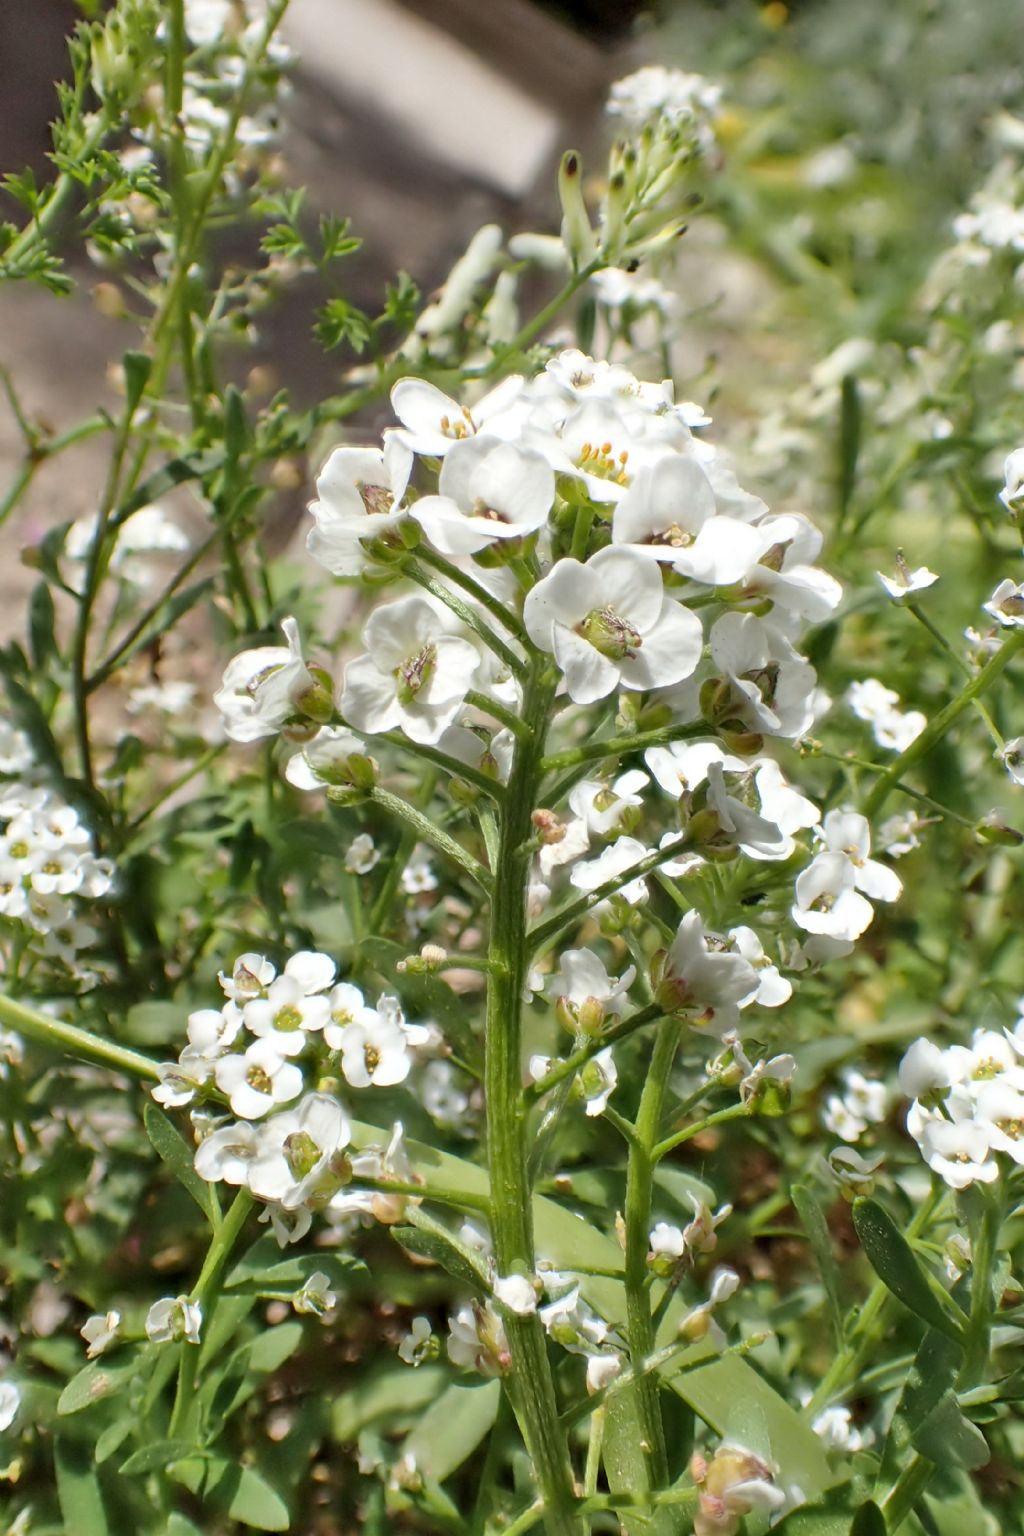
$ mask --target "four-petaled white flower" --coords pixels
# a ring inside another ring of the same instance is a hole
[[[664,957],[661,977],[656,990],[657,1002],[671,1013],[684,1012],[723,1031],[732,1027],[737,1019],[740,1005],[753,1000],[759,988],[759,977],[753,966],[741,955],[724,948],[722,942],[706,935],[702,916],[692,909],[682,919],[673,942]]]
[[[303,1078],[300,1068],[290,1062],[268,1040],[258,1039],[241,1055],[234,1054],[220,1058],[216,1063],[214,1074],[217,1085],[228,1096],[233,1112],[242,1119],[257,1119],[267,1115],[276,1104],[289,1102],[302,1092]]]
[[[199,1303],[191,1301],[187,1296],[181,1295],[173,1298],[163,1298],[154,1303],[150,1308],[145,1321],[145,1333],[152,1342],[165,1342],[184,1339],[188,1343],[198,1345],[200,1341],[200,1330],[202,1322],[202,1310]]]
[[[312,1203],[325,1203],[348,1177],[348,1168],[338,1166],[339,1156],[351,1140],[351,1125],[341,1104],[329,1095],[315,1092],[306,1095],[296,1108],[277,1114],[259,1130],[258,1152],[248,1165],[247,1183],[251,1192],[263,1199],[273,1201],[287,1211]]]
[[[434,547],[445,555],[468,555],[483,549],[494,540],[507,540],[532,534],[545,525],[554,499],[555,483],[554,472],[542,455],[518,445],[487,437],[474,437],[455,444],[445,458],[439,478],[439,494],[420,497],[410,509]]]
[[[346,669],[340,710],[355,729],[374,734],[400,728],[411,740],[425,744],[436,743],[458,714],[480,665],[480,654],[471,642],[450,632],[450,626],[429,601],[413,595],[379,607],[371,616],[363,634],[368,653],[350,662]]]
[[[630,548],[609,547],[592,556],[585,564],[570,558],[560,560],[526,596],[523,618],[530,637],[542,650],[553,652],[563,672],[568,693],[575,703],[592,703],[621,686],[635,691],[677,684],[693,672],[700,657],[704,637],[699,619],[666,594],[658,565]]]
[[[316,482],[317,497],[308,508],[316,524],[307,537],[307,547],[315,559],[331,573],[342,576],[360,575],[368,563],[364,542],[387,535],[407,513],[403,503],[415,456],[396,435],[390,435],[383,448],[340,447],[331,454]]]
[[[281,622],[288,646],[261,647],[242,652],[231,661],[225,671],[220,689],[215,692],[212,700],[222,714],[226,733],[233,741],[248,742],[276,734],[291,717],[308,713],[314,718],[325,718],[330,715],[331,703],[328,690],[308,669],[303,656],[298,626],[294,618],[288,617]]]
[[[1018,584],[1007,578],[998,584],[988,602],[983,604],[983,608],[1004,627],[1024,627],[1024,584]]]

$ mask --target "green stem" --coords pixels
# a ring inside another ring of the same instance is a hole
[[[85,683],[86,691],[91,693],[108,679],[123,659],[135,648],[147,629],[157,618],[183,582],[199,564],[210,549],[221,537],[221,530],[217,529],[198,545],[171,579],[157,598],[123,637],[116,646],[88,677]]]
[[[488,980],[485,1049],[485,1086],[487,1110],[487,1147],[492,1206],[492,1228],[499,1274],[534,1273],[536,1265],[527,1159],[525,1110],[521,1095],[522,1053],[522,997],[528,961],[525,896],[532,840],[532,817],[540,775],[539,761],[556,682],[535,658],[527,676],[522,716],[534,726],[532,739],[516,742],[507,795],[500,814],[498,862],[494,874],[488,957],[493,967]],[[576,1512],[572,1469],[565,1435],[560,1425],[544,1330],[538,1316],[508,1316],[505,1324],[511,1358],[510,1394],[542,1493],[549,1536],[582,1536],[583,1526]]]
[[[492,877],[485,867],[427,817],[399,797],[378,787],[368,792],[367,799],[387,811],[416,834],[417,839],[431,845],[456,864],[487,893],[492,888]]]
[[[863,814],[870,820],[877,814],[890,792],[906,771],[925,758],[965,710],[984,694],[1024,645],[1024,629],[1015,629],[1006,639],[1000,649],[965,687],[932,721],[925,729],[895,760],[874,786],[863,805]]]
[[[897,1531],[912,1511],[936,1469],[935,1463],[923,1456],[914,1454],[901,1473],[896,1483],[884,1501],[882,1508],[886,1531],[891,1534]]]
[[[974,675],[968,662],[950,643],[919,604],[912,602],[905,604],[909,611],[924,628],[962,673],[970,679]],[[998,750],[1005,744],[1002,736],[984,705],[978,700],[973,701],[975,710],[984,723]]]
[[[644,1084],[628,1157],[625,1208],[626,1239],[625,1262],[625,1285],[628,1341],[633,1372],[640,1372],[641,1363],[654,1353],[655,1340],[647,1261],[657,1143],[669,1078],[680,1040],[681,1024],[676,1018],[668,1018],[659,1026],[652,1058]],[[667,1452],[657,1377],[648,1373],[640,1373],[633,1389],[641,1434],[649,1459],[649,1486],[660,1489],[668,1480]]]
[[[603,258],[597,257],[571,277],[553,299],[525,324],[513,340],[497,352],[491,362],[479,376],[487,378],[500,371],[506,362],[515,357],[558,316],[565,305],[592,276],[608,264]]]
[[[529,1104],[542,1097],[566,1078],[572,1076],[591,1059],[609,1046],[631,1035],[634,1031],[661,1016],[661,1008],[652,1004],[639,1010],[588,1041],[566,1058],[553,1064],[547,1074],[541,1079],[527,1086],[523,1091],[524,1100]]]
[[[208,1328],[220,1291],[224,1268],[256,1202],[247,1190],[242,1189],[237,1194],[212,1239],[198,1279],[190,1295],[190,1300],[202,1307],[202,1329]],[[184,1340],[180,1345],[178,1385],[168,1431],[168,1439],[180,1438],[195,1406],[195,1384],[200,1352],[199,1347]]]
[[[523,677],[524,664],[520,657],[498,636],[491,629],[479,613],[464,602],[444,584],[426,573],[415,558],[409,557],[399,561],[399,569],[410,579],[442,603],[473,631],[504,664],[515,677]]]
[[[746,1104],[738,1103],[707,1116],[659,1142],[653,1150],[654,1162],[659,1162],[673,1150],[707,1129],[729,1121],[747,1116],[749,1112]]]
[[[639,860],[617,876],[557,911],[553,916],[530,931],[528,937],[532,952],[536,952],[544,948],[566,928],[589,912],[602,901],[617,893],[634,880],[648,873],[680,854],[692,850],[692,844],[685,834]]]
[[[521,642],[529,644],[525,630],[518,616],[505,605],[501,600],[457,566],[425,545],[419,545],[416,551],[416,558],[422,563],[429,566],[454,585],[458,586],[469,596],[483,607]]]
[[[547,756],[542,761],[542,771],[546,773],[600,760],[696,737],[706,737],[714,733],[704,720],[686,725],[670,726],[590,743]]]
[[[529,726],[510,710],[486,694],[474,689],[467,692],[466,703],[487,714],[511,731],[516,738],[525,739],[530,735]]]
[[[0,995],[0,1023],[44,1045],[65,1051],[74,1057],[123,1072],[147,1082],[160,1082],[156,1063],[140,1053],[102,1038],[78,1027],[58,1021],[21,1003]]]
[[[981,1218],[973,1235],[970,1289],[970,1308],[964,1361],[958,1380],[958,1390],[969,1390],[983,1379],[988,1362],[993,1309],[992,1296],[992,1279],[1003,1212],[1002,1203],[997,1187],[978,1185],[982,1206]]]

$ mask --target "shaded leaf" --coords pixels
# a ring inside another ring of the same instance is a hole
[[[146,1133],[157,1154],[167,1165],[213,1226],[219,1225],[220,1215],[213,1187],[196,1174],[193,1165],[194,1153],[166,1114],[153,1103],[146,1103],[143,1114]]]
[[[169,1474],[196,1495],[241,1523],[260,1530],[285,1531],[290,1527],[289,1510],[280,1495],[253,1469],[240,1466],[222,1457],[212,1456],[204,1460],[192,1459],[175,1463]]]
[[[875,1200],[860,1198],[853,1204],[853,1219],[858,1238],[872,1266],[887,1288],[915,1315],[953,1340],[960,1341],[961,1330],[945,1310],[932,1289],[929,1280],[904,1236],[888,1213]]]
[[[432,1403],[405,1442],[404,1453],[413,1457],[416,1468],[426,1477],[442,1482],[471,1456],[493,1427],[501,1397],[501,1383],[497,1380],[472,1385],[452,1384]]]
[[[54,1444],[54,1459],[58,1497],[64,1521],[66,1536],[110,1536],[100,1485],[87,1448],[70,1442],[63,1437],[56,1437]]]

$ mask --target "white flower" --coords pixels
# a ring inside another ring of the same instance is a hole
[[[639,470],[629,489],[615,507],[612,524],[612,540],[615,545],[623,545],[660,561],[674,563],[682,552],[697,544],[709,520],[725,523],[738,532],[739,542],[743,543],[745,528],[731,519],[715,519],[716,505],[715,494],[705,470],[697,459],[688,453],[667,456]],[[737,565],[737,575],[727,577],[730,582],[747,569],[749,562],[744,556]]]
[[[1009,454],[1004,463],[1004,485],[999,497],[1011,515],[1015,515],[1020,511],[1024,495],[1024,448],[1018,448]]]
[[[370,835],[363,833],[354,838],[347,849],[344,860],[344,867],[348,873],[360,875],[369,873],[379,861],[381,856]]]
[[[248,951],[236,959],[230,979],[222,972],[218,974],[218,981],[229,1000],[241,1005],[254,998],[263,996],[276,975],[276,968],[266,957]]]
[[[287,720],[304,712],[310,705],[319,710],[324,701],[325,689],[311,674],[304,662],[297,623],[290,617],[283,620],[281,626],[287,641],[287,647],[261,647],[243,652],[231,661],[225,671],[221,687],[213,696],[213,702],[223,715],[225,732],[233,741],[246,742],[277,734]],[[325,701],[329,712],[330,698]]]
[[[589,1117],[595,1117],[603,1113],[618,1081],[618,1075],[611,1048],[607,1047],[598,1053],[587,1062],[577,1075],[577,1080],[581,1087],[585,1103],[585,1114]]]
[[[898,1072],[898,1080],[901,1091],[910,1099],[922,1099],[931,1094],[943,1091],[950,1086],[952,1080],[943,1052],[928,1039],[921,1037],[910,1046],[902,1059]]]
[[[314,952],[301,952],[288,961],[284,974],[271,982],[265,996],[246,1003],[242,1011],[245,1025],[252,1034],[268,1042],[279,1055],[288,1057],[300,1054],[307,1042],[308,1034],[323,1029],[330,1017],[330,1005],[327,997],[319,994],[334,981],[335,963],[327,956]]]
[[[888,1092],[884,1083],[866,1078],[855,1070],[847,1070],[842,1075],[842,1094],[828,1097],[822,1117],[825,1127],[843,1140],[851,1143],[857,1141],[869,1124],[883,1122],[888,1110]]]
[[[397,1021],[375,1010],[367,1009],[362,1011],[358,1019],[344,1026],[340,1031],[339,1044],[342,1055],[341,1065],[344,1076],[351,1086],[358,1088],[372,1086],[392,1086],[405,1080],[412,1066],[406,1032]]]
[[[738,719],[754,732],[795,738],[807,731],[813,720],[811,701],[816,681],[814,669],[795,649],[779,628],[751,613],[728,612],[718,619],[711,628],[710,641],[713,664],[732,685],[733,694],[729,705]]]
[[[683,1231],[676,1226],[659,1221],[649,1233],[649,1251],[655,1255],[675,1259],[681,1258],[686,1248]]]
[[[322,1203],[334,1194],[347,1175],[347,1167],[338,1172],[335,1163],[351,1140],[351,1125],[341,1104],[328,1094],[308,1093],[294,1109],[277,1114],[259,1129],[257,1155],[248,1163],[247,1184],[252,1193],[289,1211],[307,1204]]]
[[[553,470],[541,455],[523,446],[486,437],[474,437],[455,444],[445,458],[439,479],[439,494],[420,497],[410,509],[431,542],[442,554],[455,556],[476,553],[495,540],[513,539],[535,532],[545,524],[554,499],[555,483]]]
[[[781,975],[778,969],[765,954],[759,936],[750,927],[740,926],[729,930],[728,936],[737,953],[753,967],[757,977],[757,990],[749,1001],[765,1007],[780,1007],[792,996],[792,984]]]
[[[902,892],[902,883],[892,870],[868,857],[871,844],[870,826],[866,819],[858,813],[835,810],[825,816],[821,835],[827,849],[848,859],[853,869],[856,888],[872,899],[890,902],[898,900]]]
[[[721,1030],[729,1029],[737,1021],[739,1005],[753,998],[759,987],[758,975],[753,966],[739,954],[732,953],[709,941],[701,915],[694,909],[683,917],[673,941],[664,958],[661,977],[656,988],[656,1000],[668,1011],[686,1013]]]
[[[1005,627],[1024,627],[1024,584],[1018,584],[1007,578],[999,583],[988,602],[983,605],[984,610]]]
[[[874,918],[873,907],[855,889],[854,869],[849,860],[839,853],[823,852],[798,876],[795,887],[795,901],[791,909],[793,921],[806,931],[832,939],[850,942],[861,936]]]
[[[0,1381],[0,1432],[6,1431],[13,1423],[18,1413],[21,1402],[21,1394],[17,1385],[9,1381]]]
[[[533,1283],[526,1276],[514,1274],[504,1277],[495,1277],[492,1288],[495,1299],[509,1310],[518,1316],[531,1316],[537,1311],[537,1294]]]
[[[908,1128],[918,1142],[927,1165],[952,1188],[960,1191],[976,1181],[991,1182],[1000,1176],[997,1162],[989,1157],[992,1148],[991,1127],[973,1118],[964,1105],[954,1101],[952,1097],[949,1102],[952,1119],[947,1119],[936,1113],[921,1111],[918,1117],[908,1118]]]
[[[412,1319],[410,1330],[403,1338],[398,1348],[399,1357],[408,1364],[416,1368],[426,1360],[432,1358],[437,1345],[430,1321],[426,1316],[418,1315]]]
[[[397,438],[415,453],[442,458],[454,444],[483,432],[500,436],[512,435],[506,428],[506,423],[511,423],[513,431],[520,419],[515,407],[523,387],[523,377],[512,374],[470,407],[460,404],[426,381],[415,378],[405,378],[396,383],[391,392],[392,407],[404,426],[387,434]]]
[[[924,730],[927,724],[926,716],[919,711],[902,712],[899,708],[900,696],[873,677],[850,684],[847,696],[851,708],[858,717],[872,725],[875,740],[883,747],[901,752]]]
[[[198,1346],[202,1321],[201,1305],[191,1302],[187,1296],[181,1295],[174,1298],[161,1298],[150,1307],[145,1323],[146,1336],[153,1342],[165,1342],[182,1339]]]
[[[267,1114],[275,1105],[293,1100],[303,1089],[302,1071],[283,1057],[269,1040],[257,1040],[241,1055],[231,1055],[218,1059],[214,1069],[216,1085],[228,1096],[233,1112],[241,1119],[257,1119]]]
[[[309,1315],[322,1316],[337,1305],[337,1294],[331,1290],[329,1276],[324,1272],[318,1270],[310,1274],[301,1287],[292,1297],[292,1306],[297,1313]]]
[[[1010,777],[1015,783],[1024,785],[1024,736],[1019,736],[1005,742],[995,755],[1003,764]]]
[[[458,714],[480,664],[480,654],[470,642],[448,632],[447,624],[431,603],[415,595],[379,607],[370,617],[363,635],[368,654],[351,661],[346,668],[341,709],[347,720],[357,729],[373,734],[401,728],[410,739],[425,744],[436,743]]]
[[[646,66],[613,83],[610,89],[607,107],[608,114],[622,118],[626,126],[635,132],[646,126],[704,124],[717,112],[721,97],[721,87],[710,82],[702,75],[659,66]]]
[[[351,782],[348,764],[351,757],[365,758],[365,745],[348,731],[340,727],[327,725],[318,730],[315,736],[287,761],[284,772],[286,780],[296,788],[307,792],[320,791],[329,786]]]
[[[898,554],[896,564],[896,577],[890,577],[881,572],[876,573],[880,582],[893,600],[900,601],[928,588],[940,579],[938,575],[923,566],[911,571],[904,560],[902,554]]]
[[[88,1346],[86,1353],[88,1359],[93,1359],[99,1356],[115,1342],[121,1325],[121,1313],[116,1310],[111,1310],[107,1314],[90,1316],[79,1331]]]
[[[383,451],[374,448],[340,447],[330,455],[316,482],[317,497],[308,508],[316,524],[307,537],[307,547],[314,558],[332,574],[346,576],[359,575],[369,562],[362,541],[383,537],[407,514],[403,502],[414,460],[412,452],[396,435],[388,435]]]
[[[623,1366],[622,1356],[617,1353],[599,1352],[588,1356],[585,1377],[588,1394],[593,1395],[610,1385],[621,1373]]]
[[[523,618],[530,637],[542,650],[553,652],[564,673],[567,691],[575,703],[592,703],[620,687],[639,691],[678,683],[694,671],[700,656],[703,637],[699,619],[665,594],[659,566],[631,549],[609,547],[592,556],[586,563],[563,558],[526,596]]]
[[[619,838],[594,859],[576,864],[570,877],[571,884],[581,891],[592,892],[618,877],[652,851],[634,838],[624,836]],[[640,876],[623,885],[617,894],[630,904],[635,905],[646,900],[648,893],[646,877]]]
[[[634,769],[621,774],[610,787],[597,780],[583,780],[574,786],[569,796],[569,808],[586,823],[588,834],[603,836],[619,826],[628,809],[642,806],[643,800],[639,791],[649,782],[648,777],[642,770]]]
[[[215,1130],[200,1142],[194,1155],[194,1168],[199,1177],[209,1182],[223,1181],[234,1186],[244,1186],[248,1180],[249,1168],[260,1146],[256,1130],[247,1120],[241,1120]]]
[[[618,981],[610,978],[601,960],[588,949],[564,951],[559,960],[559,971],[549,979],[546,989],[551,997],[564,1001],[572,1015],[578,1020],[583,1012],[590,1029],[599,1028],[606,1012],[614,1011],[621,1006],[636,975],[636,967],[630,964]]]
[[[476,1370],[487,1377],[497,1376],[507,1370],[510,1360],[506,1336],[500,1317],[489,1306],[466,1302],[449,1318],[448,1357],[455,1366]]]
[[[851,1412],[848,1408],[836,1405],[825,1409],[812,1422],[811,1428],[823,1441],[828,1448],[841,1452],[847,1456],[854,1456],[874,1443],[874,1435],[870,1430],[860,1431],[853,1425]]]

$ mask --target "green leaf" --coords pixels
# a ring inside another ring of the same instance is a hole
[[[842,379],[841,386],[839,432],[839,460],[838,495],[839,517],[843,517],[848,509],[855,490],[861,441],[862,415],[860,395],[856,379],[849,374]]]
[[[946,1311],[933,1291],[927,1275],[920,1265],[909,1244],[889,1214],[875,1200],[860,1198],[853,1204],[853,1219],[858,1238],[873,1268],[891,1293],[912,1313],[958,1343],[962,1337],[962,1330]]]
[[[213,1228],[220,1224],[220,1214],[213,1187],[195,1173],[193,1163],[194,1154],[165,1113],[152,1103],[146,1103],[143,1114],[146,1133],[158,1155],[167,1165],[207,1218]]]
[[[910,1457],[916,1432],[944,1395],[955,1383],[964,1356],[961,1347],[936,1330],[929,1329],[924,1336],[907,1376],[887,1434],[876,1484],[876,1491],[892,1486]]]
[[[887,1528],[885,1520],[877,1504],[872,1500],[868,1500],[857,1510],[850,1528],[850,1536],[887,1536]]]
[[[829,1491],[825,1498],[812,1504],[804,1504],[784,1517],[773,1529],[787,1536],[851,1536],[851,1521],[853,1517],[853,1496],[851,1487],[848,1483]]]
[[[974,1470],[987,1464],[990,1459],[989,1449],[983,1433],[964,1416],[953,1392],[948,1389],[917,1428],[912,1437],[912,1443],[918,1452],[940,1466],[956,1465],[967,1470]]]
[[[105,1428],[96,1441],[94,1452],[95,1464],[101,1465],[113,1456],[128,1437],[140,1427],[135,1413],[115,1420]]]
[[[233,1519],[258,1530],[287,1531],[290,1526],[290,1516],[284,1501],[265,1479],[251,1468],[244,1468],[222,1457],[213,1456],[203,1460],[194,1459],[178,1462],[171,1467],[170,1475],[203,1500]]]
[[[280,1323],[264,1332],[250,1344],[245,1346],[248,1368],[262,1374],[268,1374],[277,1370],[298,1348],[302,1342],[303,1326],[297,1319]]]
[[[125,1460],[118,1469],[119,1474],[129,1476],[142,1474],[165,1467],[172,1463],[188,1458],[194,1458],[201,1454],[198,1448],[189,1441],[179,1440],[158,1440],[134,1453]]]
[[[405,1442],[404,1453],[413,1456],[415,1467],[425,1476],[441,1483],[473,1454],[492,1428],[496,1418],[501,1394],[501,1384],[497,1379],[474,1385],[452,1384],[433,1402]]]
[[[320,311],[314,329],[315,338],[325,350],[331,350],[346,341],[358,355],[364,351],[372,334],[370,322],[366,314],[342,298],[334,297]]]
[[[138,1354],[133,1351],[128,1358],[115,1357],[110,1362],[102,1361],[89,1363],[67,1383],[58,1400],[57,1411],[60,1415],[72,1414],[125,1391],[130,1385],[138,1370],[139,1362]]]
[[[29,604],[28,621],[29,642],[34,666],[39,673],[47,673],[59,655],[55,634],[55,606],[49,584],[45,580],[37,583],[32,592]]]
[[[122,360],[125,382],[125,416],[131,416],[141,400],[150,376],[152,364],[149,355],[136,351],[128,351],[123,356]]]
[[[195,456],[175,458],[148,477],[116,511],[117,523],[123,522],[134,512],[165,495],[177,486],[190,480],[206,477],[224,465],[226,455],[223,449],[217,448]]]
[[[835,1335],[840,1346],[844,1336],[843,1312],[839,1296],[838,1275],[832,1247],[831,1236],[824,1213],[817,1199],[808,1186],[798,1183],[791,1188],[791,1198],[806,1233],[820,1273]]]
[[[54,1442],[54,1458],[58,1498],[68,1536],[109,1536],[109,1529],[97,1474],[92,1466],[88,1449],[58,1436]]]
[[[343,1287],[352,1276],[366,1271],[366,1265],[361,1259],[346,1253],[318,1252],[307,1254],[294,1254],[282,1260],[280,1249],[272,1235],[259,1238],[228,1275],[224,1288],[246,1295],[267,1291],[292,1291],[300,1289],[314,1272],[326,1273],[331,1286]]]
[[[391,1236],[404,1250],[421,1258],[426,1258],[439,1265],[457,1281],[478,1292],[486,1282],[483,1275],[458,1248],[433,1232],[426,1232],[411,1226],[391,1227]]]
[[[388,1360],[380,1366],[370,1369],[334,1400],[331,1411],[331,1429],[334,1439],[341,1444],[354,1444],[363,1428],[378,1422],[388,1426],[394,1422],[407,1422],[410,1416],[437,1399],[451,1379],[449,1373],[442,1365],[425,1365],[414,1368]]]

